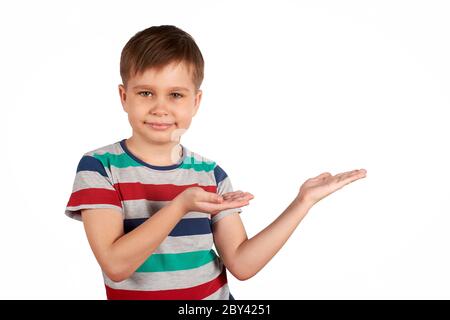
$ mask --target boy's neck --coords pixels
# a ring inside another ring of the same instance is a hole
[[[176,164],[182,156],[182,148],[180,143],[176,141],[172,141],[166,144],[152,144],[132,136],[132,137],[125,140],[126,147],[128,148],[131,153],[141,160],[151,165],[160,166],[168,166]]]

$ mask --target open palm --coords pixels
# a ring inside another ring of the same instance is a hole
[[[332,193],[340,189],[344,186],[352,182],[365,177],[366,175],[366,169],[359,169],[361,170],[356,170],[340,173],[333,176],[328,172],[323,173],[313,178],[306,180],[301,187],[297,198],[303,200],[311,206]]]
[[[239,191],[235,191],[223,194],[220,201],[216,202],[204,201],[197,201],[196,204],[200,211],[204,212],[208,212],[214,215],[224,210],[233,208],[237,208],[242,207],[248,205],[250,200],[254,198],[254,197],[251,193]]]

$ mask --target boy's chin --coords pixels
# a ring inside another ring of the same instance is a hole
[[[157,145],[173,145],[178,143],[180,141],[170,139],[170,136],[163,137],[147,136],[147,138],[146,140],[150,143]]]

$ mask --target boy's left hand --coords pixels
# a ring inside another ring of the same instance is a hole
[[[223,201],[227,203],[235,201],[243,201],[247,204],[249,203],[247,202],[251,200],[254,198],[253,194],[252,194],[248,192],[244,192],[240,190],[236,191],[234,191],[222,194]]]
[[[311,207],[319,201],[334,192],[346,185],[352,182],[362,178],[366,177],[366,169],[360,169],[341,173],[334,175],[334,176],[327,172],[321,174],[313,178],[306,180],[301,187],[298,195],[296,200],[303,202]]]

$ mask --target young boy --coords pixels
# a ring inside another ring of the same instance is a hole
[[[132,128],[132,137],[85,153],[79,162],[72,192],[65,211],[65,215],[83,222],[89,243],[102,271],[108,299],[233,299],[227,283],[227,270],[239,280],[249,279],[265,266],[284,244],[311,207],[321,199],[349,183],[365,176],[365,170],[356,170],[335,175],[324,173],[307,181],[302,185],[296,198],[276,220],[253,238],[248,239],[239,214],[253,197],[251,193],[233,190],[230,178],[218,164],[190,150],[180,142],[181,135],[187,130],[200,105],[204,63],[201,52],[190,35],[174,26],[162,25],[140,31],[130,39],[123,49],[120,64],[120,70],[123,83],[119,87],[121,102]],[[214,243],[218,256],[212,248]]]

